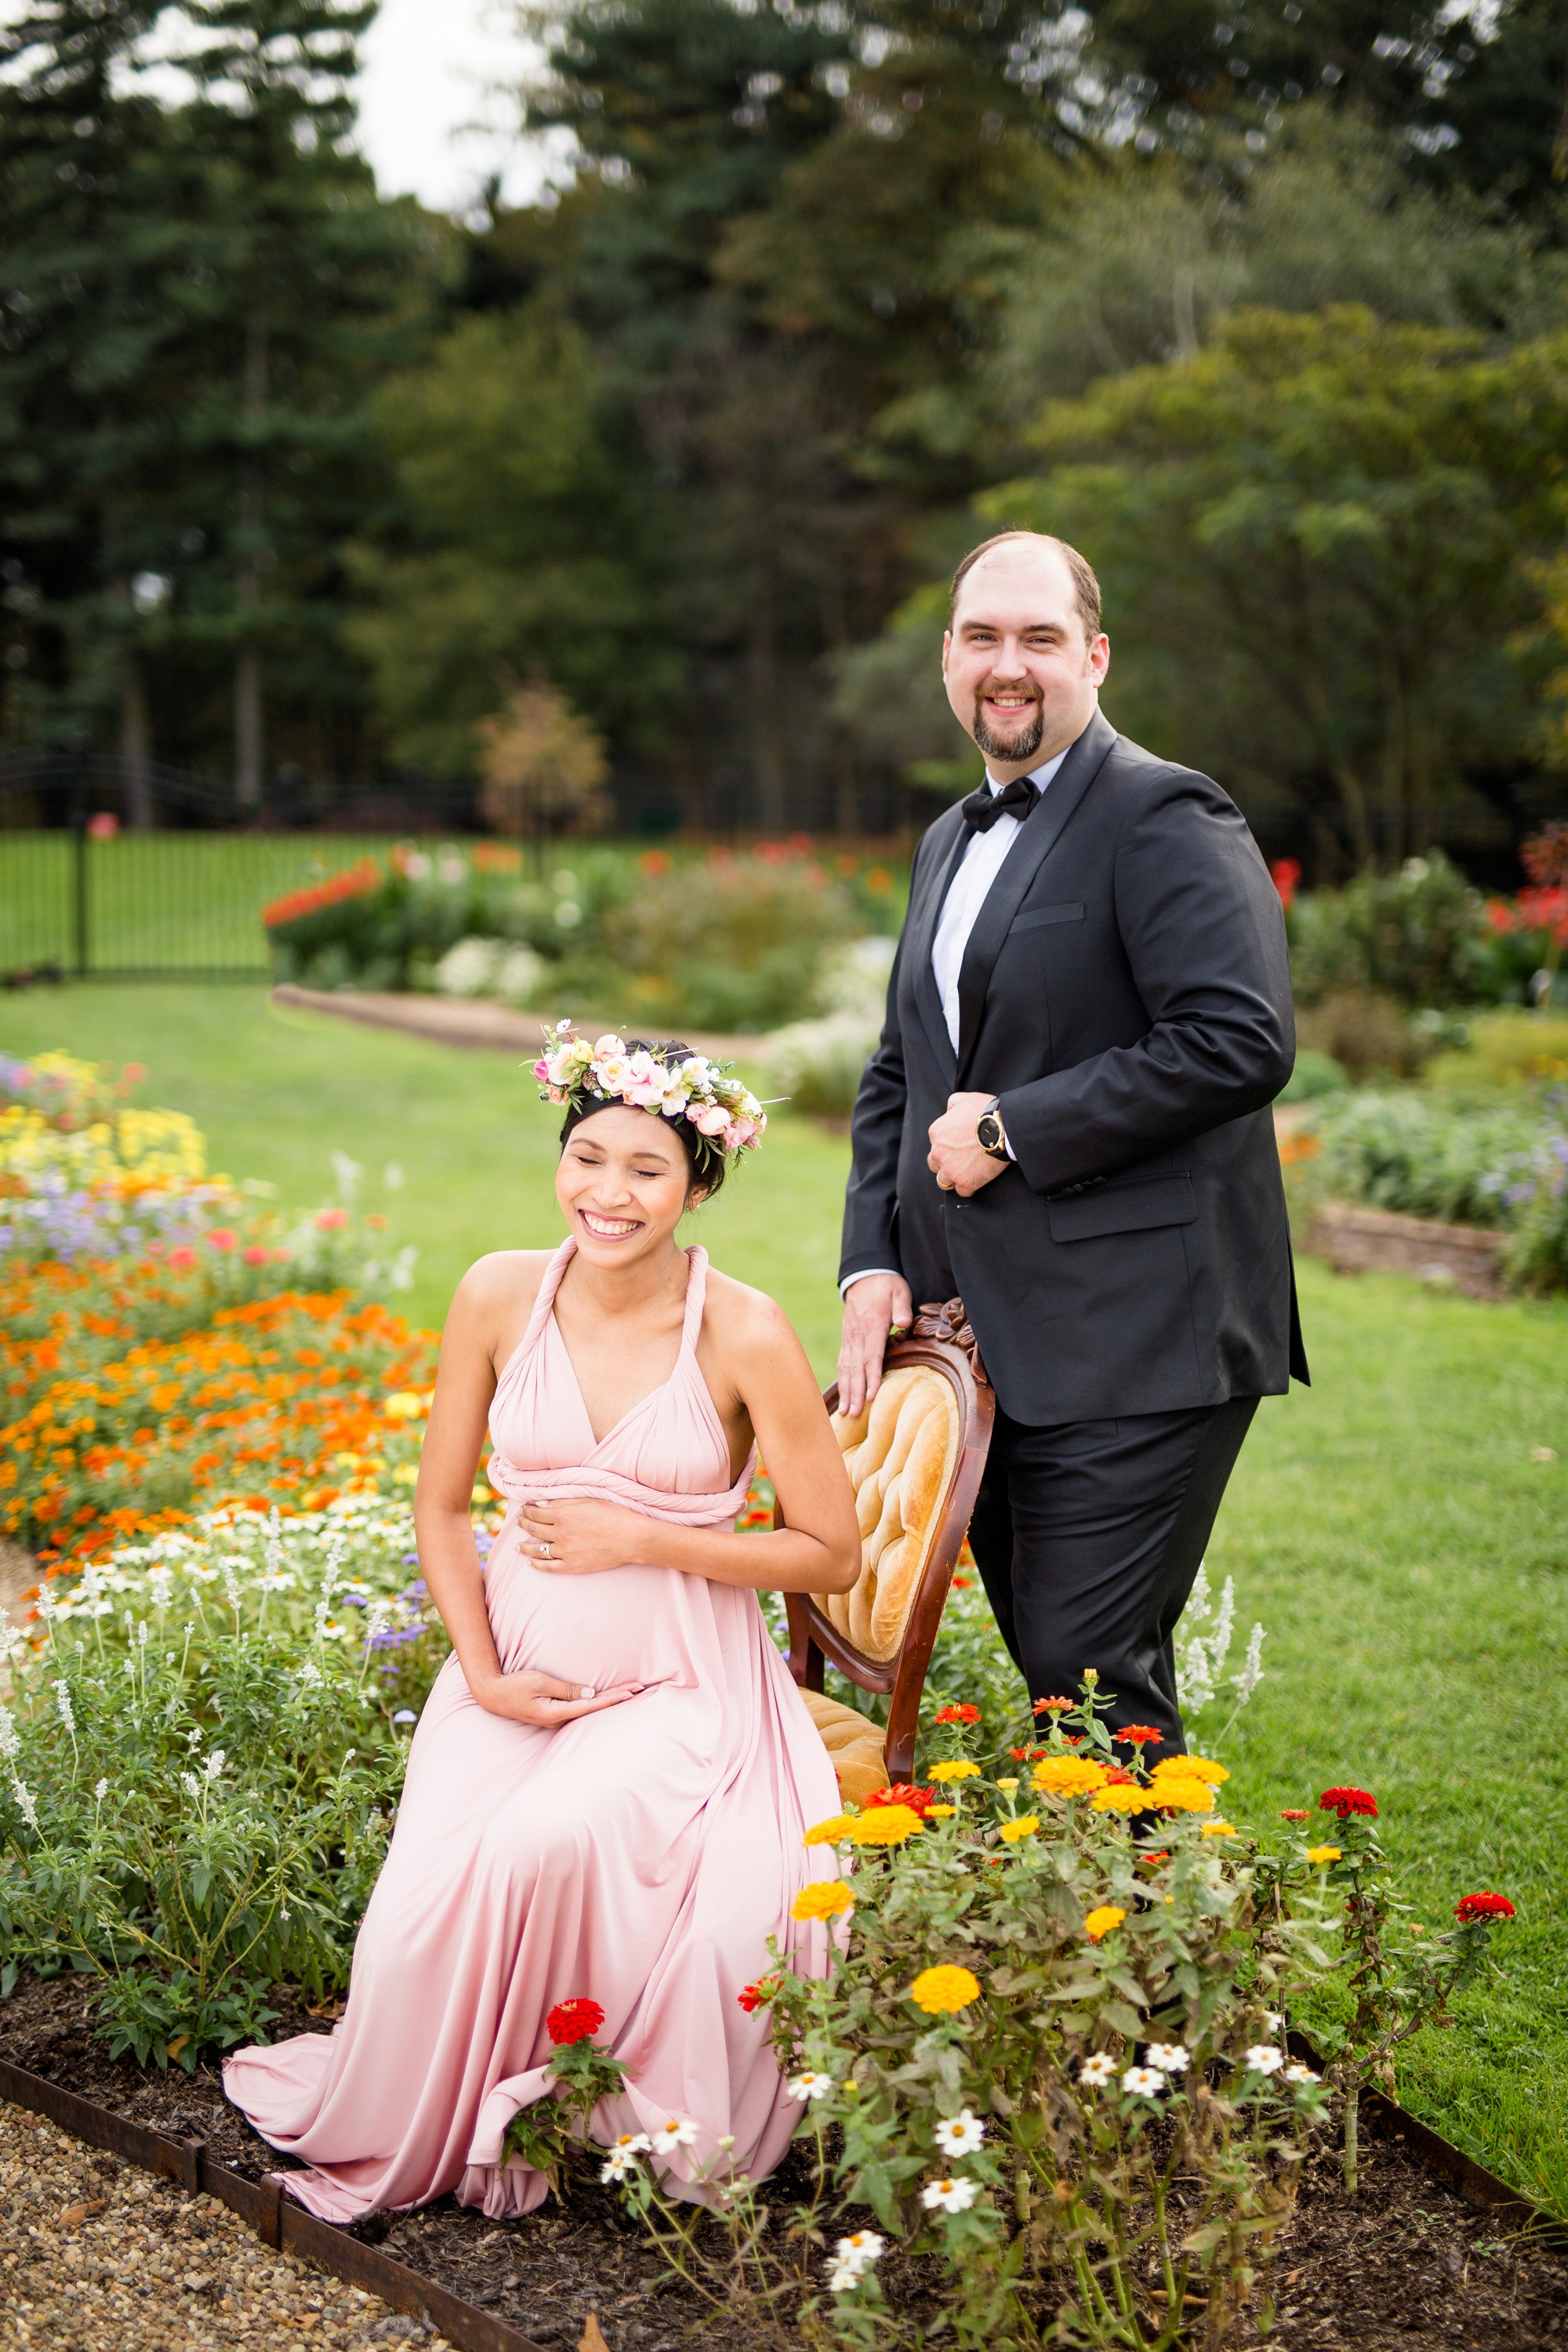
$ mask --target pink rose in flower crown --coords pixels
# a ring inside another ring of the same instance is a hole
[[[722,1104],[715,1102],[700,1108],[694,1106],[688,1108],[687,1117],[705,1136],[717,1137],[725,1134],[730,1127],[730,1113]]]
[[[533,1066],[532,1074],[536,1079],[548,1084],[551,1075],[548,1065],[542,1056]]]

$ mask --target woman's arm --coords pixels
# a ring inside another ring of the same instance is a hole
[[[515,1313],[518,1284],[516,1256],[480,1260],[462,1280],[449,1311],[442,1340],[437,1387],[422,1454],[414,1505],[420,1569],[456,1650],[471,1695],[486,1710],[534,1725],[553,1726],[616,1703],[632,1695],[631,1685],[595,1694],[537,1670],[504,1675],[493,1643],[471,1520],[472,1491],[495,1384],[494,1350],[509,1307]]]
[[[732,1392],[748,1412],[786,1524],[767,1534],[680,1528],[611,1504],[583,1500],[525,1507],[526,1549],[536,1566],[548,1572],[583,1575],[629,1563],[666,1567],[716,1581],[751,1589],[820,1592],[847,1591],[860,1573],[860,1536],[850,1483],[809,1363],[789,1320],[773,1302],[738,1285],[725,1285],[736,1302],[727,1317],[719,1360]]]

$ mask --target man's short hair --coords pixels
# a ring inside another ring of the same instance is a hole
[[[993,550],[1016,540],[1032,540],[1055,550],[1064,561],[1073,583],[1075,607],[1082,620],[1087,642],[1093,640],[1101,631],[1101,600],[1099,581],[1090,564],[1076,548],[1054,535],[1016,529],[997,534],[968,551],[953,575],[950,596],[949,627],[953,618],[962,584],[977,562]]]

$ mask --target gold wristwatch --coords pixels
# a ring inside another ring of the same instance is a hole
[[[994,1158],[1005,1161],[1010,1159],[1005,1128],[999,1113],[998,1097],[994,1099],[979,1118],[976,1129],[976,1140],[982,1150]]]

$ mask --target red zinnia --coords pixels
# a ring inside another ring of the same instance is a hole
[[[771,2001],[778,1989],[776,1979],[763,1979],[746,1985],[737,1998],[739,2005],[749,2014]]]
[[[1515,1907],[1507,1897],[1492,1892],[1479,1892],[1463,1896],[1455,1908],[1455,1917],[1463,1924],[1490,1918],[1513,1918],[1516,1915]]]
[[[1053,1696],[1033,1701],[1033,1712],[1037,1715],[1046,1712],[1069,1711],[1077,1703],[1066,1697]]]
[[[585,1997],[574,1997],[561,2002],[550,2011],[546,2019],[546,2029],[551,2041],[557,2045],[569,2044],[592,2039],[605,2021],[605,2012],[598,2003]]]
[[[1111,1736],[1115,1741],[1140,1746],[1151,1742],[1159,1742],[1164,1737],[1160,1730],[1147,1726],[1131,1725],[1114,1732]]]
[[[1319,1809],[1335,1812],[1342,1821],[1355,1815],[1375,1818],[1378,1812],[1376,1801],[1369,1792],[1353,1787],[1335,1787],[1321,1792],[1319,1801]]]
[[[1105,1768],[1107,1785],[1138,1785],[1135,1775],[1120,1765],[1114,1764]]]
[[[1279,1818],[1288,1822],[1304,1822],[1310,1819],[1310,1812],[1303,1809],[1289,1809],[1281,1811]]]
[[[938,1801],[938,1790],[934,1787],[926,1787],[910,1784],[895,1784],[871,1792],[864,1801],[864,1811],[898,1805],[904,1806],[919,1814],[923,1819],[930,1806]]]
[[[936,1715],[935,1721],[938,1725],[977,1723],[982,1719],[977,1706],[968,1703],[953,1703],[944,1707]]]

